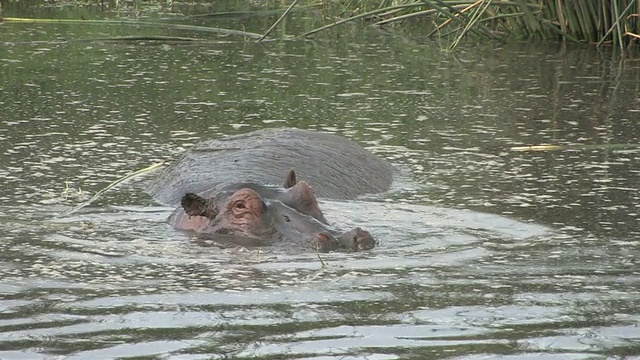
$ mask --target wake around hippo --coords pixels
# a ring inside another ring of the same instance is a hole
[[[369,232],[358,227],[343,232],[330,225],[319,208],[315,194],[332,199],[353,199],[360,195],[387,191],[391,185],[394,169],[388,162],[374,155],[354,142],[339,136],[318,132],[295,129],[268,129],[218,140],[205,141],[196,145],[175,163],[163,171],[151,184],[148,191],[159,202],[180,205],[167,221],[176,228],[194,232],[203,237],[226,240],[236,244],[249,245],[297,244],[323,251],[346,249],[354,251],[374,248],[376,242]],[[298,181],[299,177],[313,181],[313,189],[304,181]]]

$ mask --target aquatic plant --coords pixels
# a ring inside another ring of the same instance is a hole
[[[231,0],[220,2],[226,6],[217,6],[214,12],[208,11],[212,6],[207,0],[194,2],[202,7],[194,14],[183,14],[178,9],[191,12],[184,7],[186,3],[170,0],[150,0],[143,3],[138,1],[124,2],[117,0],[48,0],[50,4],[74,4],[80,6],[86,3],[92,3],[119,19],[119,24],[127,23],[203,32],[212,31],[240,35],[248,39],[265,40],[287,15],[295,11],[303,11],[318,15],[324,25],[302,33],[305,38],[350,22],[357,22],[387,29],[394,27],[404,30],[414,30],[429,37],[437,36],[447,41],[452,49],[464,38],[474,36],[500,41],[508,41],[514,39],[537,39],[553,41],[558,40],[594,44],[598,46],[611,45],[622,49],[637,46],[640,39],[640,0],[305,0],[287,0],[288,8],[281,8],[282,2],[273,3],[267,0],[255,0],[251,2]],[[262,30],[260,34],[247,32],[243,30],[221,29],[177,23],[184,20],[236,17],[274,16],[280,16],[268,30]],[[5,18],[4,21],[48,21],[45,19],[31,19]],[[163,16],[159,18],[149,18],[147,13]],[[146,14],[141,22],[138,13]],[[66,21],[88,21],[75,18]],[[116,23],[108,19],[101,23]],[[49,21],[61,22],[61,18]]]
[[[538,38],[548,40],[557,39],[601,45],[610,44],[622,48],[636,44],[640,38],[640,0],[514,0],[508,1],[486,0],[350,0],[348,1],[334,1],[334,7],[339,5],[343,8],[337,11],[342,15],[337,21],[303,34],[308,36],[346,22],[357,20],[365,20],[376,26],[386,26],[410,21],[429,28],[429,36],[438,35],[453,38],[452,48],[467,34],[474,34],[493,39],[506,40],[510,38]]]

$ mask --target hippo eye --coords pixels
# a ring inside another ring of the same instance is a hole
[[[240,209],[244,209],[246,207],[244,202],[242,201],[240,201],[235,204],[236,209],[237,208]]]

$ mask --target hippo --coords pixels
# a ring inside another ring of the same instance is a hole
[[[329,199],[343,200],[354,199],[362,195],[389,191],[395,171],[394,167],[385,160],[371,153],[356,143],[343,137],[326,133],[297,129],[266,129],[216,140],[208,140],[197,144],[159,174],[148,186],[149,193],[157,202],[178,206],[166,221],[177,229],[194,232],[200,237],[233,239],[232,243],[247,245],[298,244],[324,252],[341,249],[355,251],[371,249],[377,244],[369,232],[358,227],[345,231],[333,227],[327,220],[319,207],[316,196]]]

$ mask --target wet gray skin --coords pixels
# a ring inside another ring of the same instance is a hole
[[[207,198],[213,196],[239,180],[247,180],[255,184],[281,184],[283,174],[293,167],[298,175],[311,183],[317,197],[341,200],[354,199],[361,195],[385,192],[390,189],[395,168],[385,160],[373,154],[355,142],[340,136],[321,132],[297,129],[265,129],[245,134],[200,142],[184,154],[149,183],[146,189],[155,200],[163,204],[178,205],[184,193],[195,193]]]
[[[169,219],[170,223],[177,228],[196,232],[214,238],[219,235],[231,242],[246,245],[269,245],[277,243],[298,244],[316,249],[323,252],[341,249],[348,249],[354,251],[369,249],[375,247],[375,241],[368,232],[357,227],[344,233],[327,224],[318,206],[314,194],[305,182],[299,182],[288,188],[280,189],[247,182],[231,185],[208,200],[190,192],[182,198],[182,207],[175,211]],[[290,171],[287,178],[295,178],[295,173]]]

